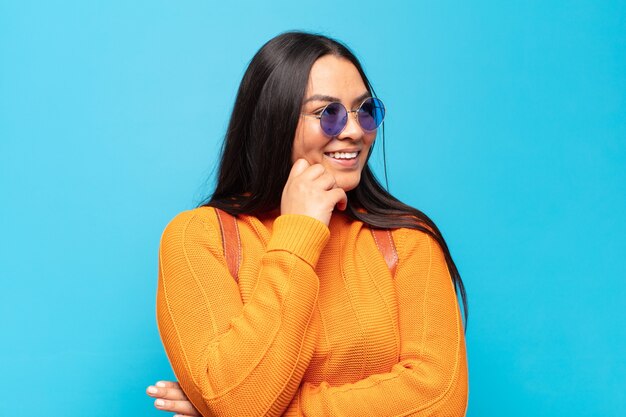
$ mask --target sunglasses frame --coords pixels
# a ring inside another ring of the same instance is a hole
[[[344,108],[347,114],[346,122],[342,128],[339,132],[332,136],[327,134],[322,127],[322,131],[329,137],[335,137],[341,134],[347,125],[347,118],[349,118],[351,113],[355,113],[355,119],[363,131],[368,132],[373,132],[377,130],[382,124],[386,116],[386,108],[382,100],[376,97],[366,97],[361,103],[355,110],[348,110],[342,103],[338,102],[331,102],[322,108],[319,112],[313,113],[301,113],[305,116],[314,117],[320,121],[320,128],[322,123],[321,121],[323,114],[329,106],[337,104]],[[358,116],[358,112],[361,111],[362,107],[368,100],[375,100],[379,102],[382,107],[383,115],[382,119],[378,125],[375,129],[371,130],[366,129],[362,126]]]

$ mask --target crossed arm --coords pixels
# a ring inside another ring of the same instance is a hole
[[[154,385],[149,386],[146,391],[149,396],[155,398],[154,404],[157,409],[170,412],[176,413],[176,417],[202,417],[198,410],[194,407],[182,390],[177,382],[167,381],[159,381]]]
[[[292,413],[296,415],[360,415],[364,413],[382,415],[434,415],[459,416],[464,415],[467,397],[467,373],[462,325],[454,291],[441,249],[431,238],[404,231],[398,233],[400,261],[396,278],[396,284],[399,303],[399,322],[401,337],[401,352],[398,364],[387,374],[373,375],[361,381],[339,387],[332,387],[327,384],[316,386],[301,384],[290,396],[288,407],[282,406],[276,412]],[[177,383],[163,382],[149,388],[148,394],[156,398],[155,405],[162,410],[176,412],[181,416],[201,416],[200,412],[187,400]]]

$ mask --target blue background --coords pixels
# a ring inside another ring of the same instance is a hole
[[[391,192],[430,215],[442,229],[468,288],[471,312],[467,337],[470,371],[469,416],[626,416],[626,329],[623,305],[626,291],[626,1],[507,1],[324,2],[94,1],[0,1],[0,326],[0,416],[158,416],[144,392],[147,384],[172,375],[156,329],[154,309],[159,238],[165,225],[176,213],[194,206],[211,190],[216,157],[241,76],[253,53],[268,39],[287,29],[313,30],[339,38],[355,49],[389,111],[386,122],[388,175]],[[371,159],[380,174],[380,152]]]

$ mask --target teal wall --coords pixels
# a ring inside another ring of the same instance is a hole
[[[626,323],[623,304],[626,292],[626,3],[622,1],[404,1],[315,2],[105,1],[0,1],[0,333],[0,416],[159,416],[144,393],[145,385],[172,375],[156,329],[154,309],[158,243],[163,227],[176,213],[192,207],[209,192],[218,151],[239,81],[252,54],[268,39],[286,29],[314,30],[342,39],[356,51],[387,108],[387,164],[391,192],[430,215],[442,229],[468,288],[471,312],[467,337],[470,371],[469,417],[512,416],[626,416]],[[380,174],[381,157],[372,157]]]

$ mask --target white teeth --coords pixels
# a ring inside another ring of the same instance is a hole
[[[357,157],[358,153],[359,152],[333,152],[326,154],[333,158],[338,159],[352,159]]]

